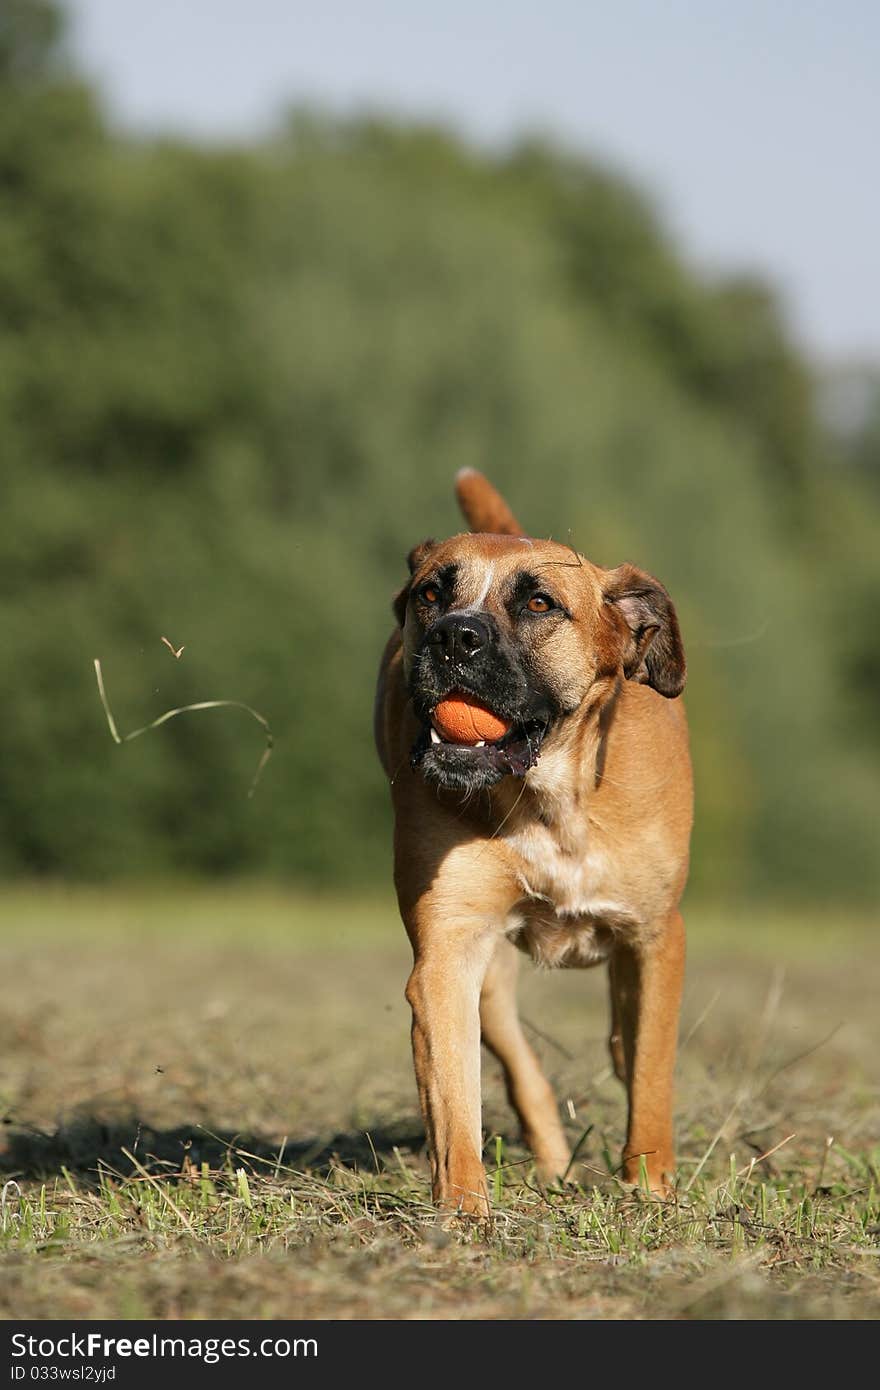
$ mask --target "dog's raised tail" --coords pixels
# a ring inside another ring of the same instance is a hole
[[[471,468],[464,468],[456,474],[455,484],[456,496],[462,512],[472,532],[500,534],[520,536],[525,532],[499,493],[481,473]]]

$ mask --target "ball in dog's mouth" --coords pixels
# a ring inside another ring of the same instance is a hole
[[[488,743],[498,742],[510,732],[513,723],[472,697],[462,693],[456,693],[437,703],[431,714],[431,736],[434,743],[445,742],[473,747],[481,747]]]
[[[550,722],[548,717],[535,717],[520,721],[499,714],[472,696],[456,691],[432,708],[429,715],[423,717],[422,730],[412,750],[411,765],[429,780],[451,789],[474,790],[481,786],[491,786],[505,776],[523,777],[538,760],[542,743]]]

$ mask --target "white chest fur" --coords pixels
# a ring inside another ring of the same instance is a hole
[[[615,933],[635,927],[638,915],[621,890],[621,874],[597,833],[571,834],[558,822],[548,825],[532,820],[512,830],[505,838],[513,857],[523,897],[510,917],[511,939],[540,963],[555,966],[587,966],[596,964],[608,957]]]
[[[631,916],[631,911],[615,891],[619,882],[614,862],[602,846],[583,837],[570,840],[553,826],[533,822],[504,837],[520,864],[518,876],[526,899],[540,899],[561,918],[620,916]]]

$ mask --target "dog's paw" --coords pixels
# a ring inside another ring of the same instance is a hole
[[[640,1195],[660,1200],[666,1200],[673,1196],[675,1191],[674,1164],[671,1159],[665,1163],[656,1161],[652,1162],[643,1155],[628,1157],[624,1155],[621,1181],[631,1187]]]
[[[463,1218],[487,1224],[491,1223],[491,1209],[485,1180],[481,1178],[480,1182],[451,1183],[447,1191],[435,1193],[434,1199],[437,1206],[452,1218]]]

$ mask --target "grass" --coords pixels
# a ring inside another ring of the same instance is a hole
[[[432,1211],[408,1045],[408,1013],[402,992],[410,957],[391,902],[301,898],[265,888],[159,891],[18,889],[0,901],[4,990],[0,1010],[0,1315],[10,1318],[173,1317],[860,1318],[880,1312],[880,1124],[876,1046],[877,950],[871,922],[796,921],[764,912],[729,919],[692,908],[677,1106],[680,1171],[676,1199],[662,1204],[623,1187],[614,1175],[624,1122],[623,1096],[605,1061],[606,1007],[602,972],[523,973],[523,1011],[558,1094],[574,1148],[573,1188],[542,1193],[512,1123],[495,1063],[484,1061],[486,1157],[496,1210],[491,1231],[441,1219]]]

